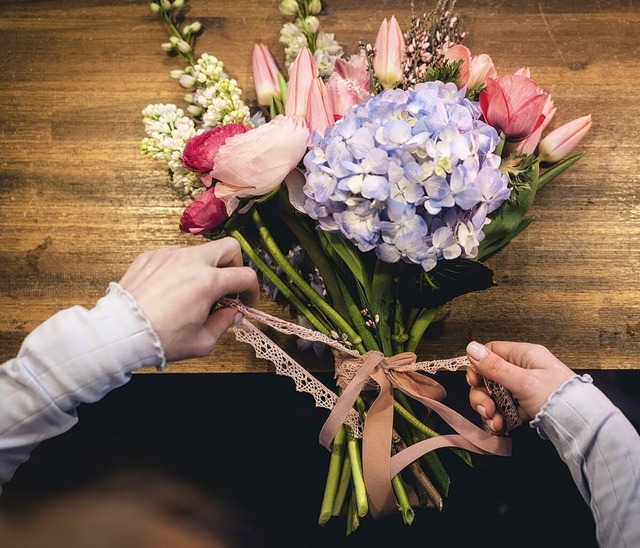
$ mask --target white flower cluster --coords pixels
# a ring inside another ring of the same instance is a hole
[[[181,193],[186,200],[190,201],[201,193],[203,186],[200,180],[191,172],[182,166],[181,155],[185,145],[196,133],[195,125],[192,119],[186,116],[183,110],[172,104],[149,104],[142,112],[146,135],[141,144],[141,152],[146,156],[156,159],[166,161],[172,175],[173,184]]]
[[[241,100],[242,91],[238,86],[236,80],[228,78],[222,62],[214,56],[204,53],[193,66],[188,66],[183,70],[171,71],[171,77],[178,80],[182,87],[194,90],[185,96],[185,100],[190,103],[188,110],[192,115],[202,118],[203,125],[207,127],[213,127],[223,124],[237,123],[244,125],[251,125],[249,108]]]
[[[343,49],[335,39],[333,33],[327,33],[323,31],[318,31],[316,36],[315,45],[314,58],[319,76],[325,78],[331,75],[334,70],[336,57],[342,56]],[[297,23],[286,23],[281,30],[280,37],[280,43],[285,46],[285,65],[288,72],[291,65],[299,53],[300,49],[308,45],[307,37],[303,29]]]

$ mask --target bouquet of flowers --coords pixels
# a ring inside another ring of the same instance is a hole
[[[281,0],[280,11],[286,18],[279,40],[285,46],[283,71],[265,44],[254,45],[253,69],[258,105],[245,106],[240,89],[218,58],[205,53],[196,58],[193,45],[203,26],[195,21],[180,28],[183,0],[155,0],[150,6],[171,33],[162,49],[183,59],[186,66],[170,73],[187,92],[187,111],[172,105],[151,104],[142,113],[147,134],[140,147],[144,155],[167,162],[173,182],[188,203],[180,221],[180,230],[209,238],[234,237],[264,280],[265,295],[288,304],[297,322],[270,317],[230,301],[248,316],[299,338],[319,351],[331,347],[336,370],[338,394],[323,386],[246,320],[235,330],[238,338],[254,345],[258,356],[273,360],[277,371],[286,374],[331,412],[319,438],[331,453],[319,521],[323,525],[333,516],[347,515],[347,532],[354,531],[367,512],[376,517],[399,511],[406,524],[413,522],[415,506],[442,508],[451,481],[435,449],[447,447],[467,463],[471,452],[509,455],[509,439],[484,432],[442,403],[445,392],[429,373],[466,366],[465,359],[417,363],[415,353],[424,334],[444,304],[463,294],[494,286],[492,271],[484,262],[532,222],[527,213],[538,191],[582,156],[571,153],[591,126],[590,116],[581,117],[544,135],[556,111],[553,99],[532,80],[528,68],[500,76],[488,54],[473,55],[462,43],[464,36],[452,0],[440,0],[432,12],[414,17],[404,33],[394,16],[383,21],[373,45],[360,43],[358,53],[347,56],[332,34],[320,29],[321,0]],[[507,412],[510,399],[499,386],[491,386]]]

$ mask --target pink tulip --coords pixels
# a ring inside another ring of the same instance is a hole
[[[348,61],[338,58],[335,63],[335,70],[327,82],[327,90],[333,105],[333,114],[339,117],[344,116],[348,109],[359,102],[369,94],[370,78],[366,56],[363,54],[355,54],[350,57]]]
[[[543,132],[552,120],[557,110],[549,94],[543,108],[542,113],[545,118],[541,125],[523,140],[513,144],[513,149],[521,152],[525,154],[532,154],[535,150],[539,143]]]
[[[534,81],[524,75],[508,75],[497,78],[487,78],[486,83],[486,89],[480,94],[479,101],[485,121],[498,131],[503,133],[508,141],[521,141],[533,133],[544,121],[543,109],[549,95],[544,93]]]
[[[216,185],[216,195],[226,203],[227,212],[230,216],[239,204],[239,198],[265,195],[276,188],[290,172],[298,165],[307,149],[307,140],[309,136],[309,129],[304,118],[300,116],[292,116],[278,115],[269,122],[243,134],[231,138],[219,149],[212,175],[219,181]]]
[[[215,196],[215,188],[211,188],[202,194],[187,206],[180,220],[180,231],[197,235],[205,233],[223,224],[228,218],[224,202]]]
[[[322,134],[326,128],[332,126],[335,122],[333,105],[325,84],[321,77],[313,78],[308,97],[307,110],[306,118],[310,132],[316,130]]]
[[[469,49],[461,44],[457,44],[447,50],[444,57],[447,61],[461,61],[459,77],[456,81],[456,86],[460,89],[466,86],[470,88],[480,83],[484,84],[487,78],[497,78],[497,72],[490,56],[483,54],[478,56],[472,57]]]
[[[270,106],[273,97],[280,98],[280,87],[278,78],[279,72],[278,68],[268,48],[265,44],[255,44],[253,49],[252,62],[253,77],[257,95],[258,104],[264,106]]]
[[[403,65],[405,50],[405,43],[403,34],[394,15],[389,21],[385,18],[380,26],[375,43],[375,55],[373,58],[373,68],[379,83],[385,88],[392,88],[402,80],[403,76]]]
[[[589,130],[592,124],[591,115],[580,117],[569,122],[556,129],[547,135],[540,143],[538,148],[541,162],[554,163],[559,161],[566,157],[579,143]]]
[[[287,95],[285,106],[285,114],[291,116],[298,115],[305,116],[308,103],[308,97],[312,82],[317,76],[316,65],[312,53],[308,48],[304,47],[300,51],[291,66]]]

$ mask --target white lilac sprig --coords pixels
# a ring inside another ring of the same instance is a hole
[[[334,39],[334,33],[328,33],[320,29],[320,23],[317,15],[321,12],[322,6],[320,0],[282,0],[279,5],[280,12],[284,15],[295,17],[294,21],[285,23],[280,31],[280,43],[284,45],[285,57],[285,66],[288,71],[302,48],[308,47],[313,54],[319,77],[327,78],[333,73],[336,58],[341,57],[343,53],[342,46]]]
[[[402,261],[421,265],[426,272],[432,270],[439,259],[476,258],[488,214],[496,210],[511,194],[508,177],[500,171],[500,157],[494,153],[500,140],[496,130],[481,120],[477,103],[470,101],[452,83],[426,82],[408,90],[387,90],[360,103],[321,136],[316,133],[312,149],[305,156],[304,163],[307,171],[304,210],[324,231],[342,234],[364,252],[374,250],[379,259],[388,263]]]
[[[203,191],[203,185],[193,172],[186,169],[182,163],[182,152],[187,142],[196,135],[196,129],[194,121],[186,115],[183,110],[172,104],[150,104],[142,111],[145,130],[147,136],[142,140],[140,149],[142,154],[156,160],[162,160],[166,162],[171,173],[173,183],[187,201],[191,201]]]

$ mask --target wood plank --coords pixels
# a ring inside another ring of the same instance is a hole
[[[119,279],[129,262],[142,251],[162,245],[194,245],[202,240],[181,234],[176,226],[184,204],[171,187],[164,166],[141,156],[138,148],[143,135],[141,111],[148,103],[172,102],[184,107],[183,91],[167,74],[182,64],[159,51],[167,34],[145,3],[134,0],[69,0],[62,2],[6,0],[0,13],[0,73],[0,308],[0,362],[14,356],[26,334],[55,311],[76,304],[90,306],[102,295],[109,281]],[[640,81],[639,3],[619,0],[552,0],[511,2],[458,0],[457,7],[468,35],[465,42],[475,53],[489,53],[502,73],[529,66],[535,79],[552,94],[558,109],[556,125],[590,112],[595,123],[583,146],[589,154],[540,194],[533,208],[534,224],[487,264],[495,270],[496,288],[460,298],[447,306],[419,351],[422,358],[458,356],[470,339],[526,340],[547,345],[571,366],[586,369],[640,369],[640,297],[638,288],[640,265],[640,145],[636,128],[640,113],[634,82]],[[236,0],[192,1],[188,16],[206,26],[196,50],[217,55],[242,88],[247,103],[255,101],[251,73],[251,52],[254,42],[266,42],[282,63],[279,29],[284,20],[272,3],[248,0],[239,9]],[[383,0],[326,0],[321,24],[353,53],[359,40],[372,42],[382,18],[395,14],[403,24],[411,17],[411,2]],[[170,366],[172,372],[261,372],[274,370],[228,333],[211,356]],[[330,366],[329,361],[295,351],[295,341],[280,337],[276,340],[316,372]],[[263,300],[261,308],[282,315],[277,305]]]

